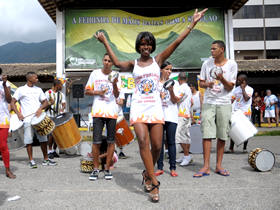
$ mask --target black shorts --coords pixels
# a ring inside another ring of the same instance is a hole
[[[107,134],[107,143],[115,143],[116,124],[116,119],[106,118],[97,117],[93,117],[93,144],[101,144],[102,142],[102,133],[104,126],[104,124],[106,124]]]

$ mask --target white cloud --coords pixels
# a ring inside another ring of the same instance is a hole
[[[44,41],[50,39],[55,39],[56,33],[56,28],[55,24],[45,11],[41,6],[37,0],[0,0],[0,28],[1,26],[0,35],[0,45],[10,42],[14,41],[31,42],[39,42]]]

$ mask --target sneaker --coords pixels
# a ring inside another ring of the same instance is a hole
[[[186,166],[193,162],[192,157],[190,156],[186,156],[188,157],[184,157],[182,163],[181,161],[180,166]]]
[[[112,172],[111,174],[110,170],[105,170],[104,173],[105,174],[104,177],[106,180],[111,180],[113,177]]]
[[[100,171],[95,169],[90,175],[89,180],[94,181],[98,179],[99,172]]]
[[[126,159],[128,157],[122,152],[120,152],[118,156],[119,156],[120,159]]]
[[[49,153],[48,156],[49,159],[54,159],[54,154],[53,153]]]
[[[59,158],[60,157],[56,152],[55,150],[53,153],[52,153],[55,158]]]
[[[37,168],[37,165],[34,160],[31,160],[29,163],[30,168],[33,169]]]
[[[247,149],[243,149],[243,153],[248,153]]]
[[[177,163],[181,163],[183,161],[184,157],[183,155],[182,157],[176,160]]]
[[[54,166],[58,164],[54,161],[50,159],[46,160],[45,159],[42,163],[43,166]]]

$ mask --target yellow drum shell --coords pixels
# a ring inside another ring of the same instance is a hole
[[[66,122],[55,127],[55,128],[52,134],[57,144],[60,149],[67,149],[72,147],[76,145],[81,141],[81,137],[79,129],[74,119],[72,114],[66,113],[64,113],[62,117],[66,117],[70,116],[70,120],[66,121]],[[57,118],[54,119],[55,123]]]

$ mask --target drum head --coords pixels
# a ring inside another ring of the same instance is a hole
[[[44,112],[43,111],[39,117],[35,116],[31,119],[31,125],[36,125],[42,121],[46,116],[46,113]]]
[[[56,117],[55,117],[53,121],[54,121],[56,126],[59,126],[64,124],[69,121],[69,120],[73,118],[73,114],[69,112],[68,112],[61,114]]]
[[[273,153],[267,150],[263,150],[257,154],[256,160],[255,163],[256,161],[256,166],[259,171],[268,171],[272,169],[275,163],[275,158]]]

